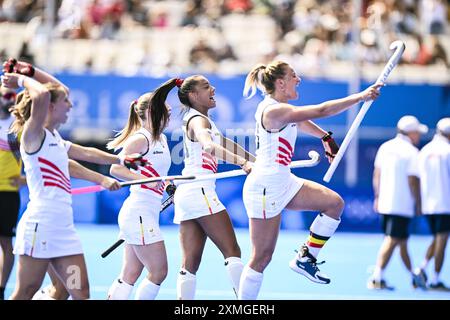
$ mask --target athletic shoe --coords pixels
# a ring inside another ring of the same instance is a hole
[[[367,284],[367,288],[371,290],[393,290],[396,288],[387,285],[386,281],[384,280],[377,281],[373,279],[369,279],[368,283]]]
[[[432,290],[446,292],[450,292],[450,288],[446,287],[442,282],[438,282],[437,284],[431,284],[429,285],[429,289]]]
[[[426,287],[427,281],[427,276],[424,270],[420,268],[416,268],[413,272],[412,280],[412,284],[414,288],[419,288],[425,290],[427,289],[427,285]]]
[[[307,246],[301,246],[301,256],[299,260],[297,255],[294,259],[289,262],[289,267],[294,271],[304,276],[310,280],[317,283],[325,284],[329,284],[331,280],[326,275],[322,274],[317,266],[324,263],[325,261],[318,263],[316,258],[310,254]]]

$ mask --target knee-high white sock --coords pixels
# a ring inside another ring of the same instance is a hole
[[[335,232],[340,223],[341,220],[336,220],[322,213],[319,213],[313,222],[310,227],[310,234],[305,244],[308,248],[310,253],[315,257],[317,257],[319,252],[326,242]]]
[[[247,265],[243,269],[240,281],[240,286],[238,292],[238,300],[256,300],[263,280],[263,273],[258,272],[254,270]]]
[[[237,257],[230,257],[226,259],[225,260],[225,267],[232,284],[236,297],[238,296],[238,294],[240,279],[244,266],[241,260],[241,258]]]
[[[178,275],[177,282],[177,299],[180,300],[192,300],[195,298],[196,284],[196,276],[185,269],[183,268],[182,267]]]
[[[33,295],[32,300],[56,300],[52,297],[51,297],[49,293],[51,288],[52,288],[52,286],[51,284],[41,289],[40,289]]]
[[[108,300],[128,300],[130,296],[133,289],[133,285],[128,284],[119,278],[113,282],[108,292]]]
[[[160,285],[155,284],[148,279],[149,278],[144,278],[139,285],[136,292],[135,299],[136,300],[154,300],[156,297],[159,291],[160,287]]]

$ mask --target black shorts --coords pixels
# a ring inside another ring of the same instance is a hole
[[[450,214],[432,214],[430,215],[426,215],[432,234],[442,233],[446,232],[450,232]]]
[[[12,192],[0,191],[0,236],[9,237],[15,236],[15,230],[19,213],[20,207],[20,197],[19,192]]]
[[[392,215],[382,214],[382,225],[385,236],[390,236],[394,238],[401,239],[406,239],[410,236],[409,226],[412,218],[401,216],[396,215]]]

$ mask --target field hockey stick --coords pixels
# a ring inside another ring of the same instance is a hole
[[[165,200],[162,202],[160,212],[161,213],[170,206],[173,202],[174,194],[176,189],[176,185],[171,184],[166,187],[166,192],[168,193],[169,197]],[[100,255],[103,258],[107,257],[110,253],[120,246],[124,241],[124,239],[119,239],[112,245]]]
[[[241,169],[236,170],[232,170],[213,174],[197,175],[191,182],[194,182],[215,179],[219,179],[239,176],[247,173]],[[312,150],[307,155],[311,158],[307,160],[299,160],[291,162],[290,167],[291,168],[312,167],[318,164],[320,160],[319,154],[316,151]],[[180,182],[178,185],[186,183],[190,182]]]
[[[123,182],[119,182],[121,187],[133,185],[150,183],[154,182],[165,181],[186,180],[190,180],[195,179],[195,176],[184,176],[178,175],[176,176],[170,176],[154,177],[142,179],[132,180]],[[98,192],[106,189],[100,185],[95,185],[93,186],[84,187],[72,189],[72,195],[84,194],[89,193]]]
[[[345,137],[343,142],[330,166],[324,176],[323,180],[326,182],[330,181],[348,146],[354,136],[362,121],[369,108],[373,102],[373,99],[364,103]],[[385,83],[389,75],[398,63],[405,49],[405,45],[402,41],[398,40],[390,44],[390,49],[395,51],[384,68],[380,75],[375,83]]]

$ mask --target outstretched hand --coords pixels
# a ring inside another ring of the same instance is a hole
[[[361,100],[366,101],[374,100],[378,98],[380,94],[380,88],[386,84],[382,83],[378,82],[379,83],[374,84],[366,89],[360,93],[361,95]]]

